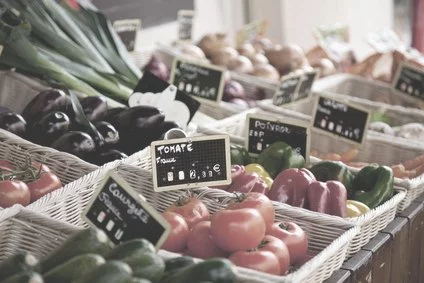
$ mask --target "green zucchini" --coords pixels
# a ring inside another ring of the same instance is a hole
[[[89,228],[76,233],[63,243],[64,244],[52,253],[46,260],[42,262],[42,268],[43,274],[55,267],[67,261],[76,256],[88,253],[92,253],[96,254],[103,255],[110,251],[109,242],[107,235],[102,231],[96,228]]]
[[[132,271],[129,265],[123,262],[117,261],[109,261],[95,268],[91,271],[86,273],[72,283],[112,283],[125,282],[132,278]]]
[[[165,261],[165,271],[168,272],[172,270],[178,269],[181,268],[192,265],[196,264],[195,263],[192,257],[188,256],[180,256],[180,257],[169,259]]]
[[[128,280],[122,283],[151,283],[153,282],[147,279],[145,279],[134,277],[132,278],[131,278]]]
[[[65,283],[69,283],[90,271],[94,268],[103,264],[107,261],[101,256],[96,254],[86,254],[77,256],[69,260],[62,264],[57,266],[46,273],[43,276],[46,283],[58,283],[56,282]]]
[[[122,259],[122,261],[126,263],[131,267],[133,271],[133,275],[136,277],[148,279],[153,282],[157,282],[163,276],[165,269],[165,262],[161,257],[154,253],[147,252],[139,250],[139,252],[135,253],[128,257]]]
[[[41,276],[41,275],[34,271],[28,270],[26,270],[12,276],[6,279],[1,281],[1,283],[42,283],[44,282],[42,277]]]
[[[156,250],[154,246],[148,241],[144,239],[134,239],[122,243],[117,246],[108,253],[105,257],[107,259],[119,260],[132,255],[135,253],[144,252],[156,253]]]
[[[11,256],[0,263],[0,281],[5,279],[13,275],[21,272],[27,270],[32,270],[39,271],[39,263],[38,259],[31,254],[25,251],[20,251],[16,254]]]

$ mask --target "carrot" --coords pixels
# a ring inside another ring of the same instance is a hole
[[[402,163],[400,163],[404,166],[406,170],[411,170],[420,166],[424,164],[424,155],[420,155],[420,156],[414,158],[406,161]]]
[[[335,161],[340,161],[341,159],[341,158],[340,154],[334,153],[328,153],[326,154],[324,159],[326,160]]]
[[[341,160],[344,162],[348,162],[352,161],[356,159],[359,153],[359,150],[355,148],[353,148],[341,154]]]
[[[393,171],[395,177],[404,179],[408,179],[412,178],[416,175],[416,171],[414,170],[406,170],[404,166],[402,164],[398,164],[391,167]]]
[[[317,150],[315,149],[313,149],[310,151],[310,155],[316,157],[318,157],[319,154]]]
[[[416,170],[416,173],[414,177],[415,178],[423,174],[424,172],[424,164],[422,164],[422,165],[414,169],[415,172]]]

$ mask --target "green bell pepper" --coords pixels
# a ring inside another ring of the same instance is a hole
[[[247,150],[247,149],[241,146],[232,144],[230,146],[231,164],[234,165],[246,165],[252,162],[251,161],[248,151]]]
[[[392,197],[394,192],[394,177],[393,172],[391,168],[386,166],[381,166],[373,164],[365,167],[359,171],[353,182],[353,188],[355,192],[355,200],[359,201],[365,204],[372,209],[376,207]]]
[[[292,149],[292,147],[281,141],[279,141],[272,144],[261,152],[258,157],[256,163],[261,164],[273,179],[282,171],[286,169],[293,168],[302,168],[305,164],[305,160],[303,156]]]
[[[354,177],[352,173],[350,172],[348,168],[344,163],[336,161],[322,161],[311,167],[310,170],[318,181],[325,182],[332,180],[341,182],[345,187],[350,198],[353,194],[352,187],[352,182]]]

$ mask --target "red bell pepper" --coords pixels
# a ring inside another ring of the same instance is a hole
[[[345,217],[346,209],[347,195],[347,191],[345,187],[341,182],[337,181],[331,181],[323,182],[315,181],[310,184],[307,189],[307,197],[310,210],[337,216]]]

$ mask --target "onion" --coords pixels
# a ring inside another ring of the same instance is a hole
[[[198,46],[191,44],[182,44],[180,47],[180,52],[184,54],[197,59],[204,60],[206,59],[206,57],[203,51]]]
[[[265,55],[268,59],[271,65],[272,65],[279,71],[281,75],[287,74],[295,70],[299,69],[308,64],[306,57],[302,49],[298,45],[292,44],[281,46],[277,45],[267,51],[266,51]]]
[[[252,74],[255,76],[267,79],[273,81],[278,82],[280,78],[280,76],[278,72],[274,67],[269,64],[265,64],[261,65],[256,65]]]
[[[235,99],[231,99],[229,102],[237,105],[244,109],[248,109],[250,105],[249,104],[246,100],[238,98],[233,98]]]
[[[263,53],[269,49],[271,49],[273,45],[272,41],[268,38],[257,38],[252,41],[252,45],[258,53]]]
[[[223,100],[225,101],[229,101],[236,98],[241,99],[247,98],[246,97],[246,96],[244,88],[239,82],[232,80],[229,83],[225,84],[223,95]]]
[[[240,55],[230,60],[228,66],[227,66],[229,70],[230,70],[242,73],[252,73],[254,68],[252,62],[247,57],[243,56]]]
[[[311,66],[320,70],[320,76],[323,77],[331,75],[336,73],[336,69],[332,61],[326,58],[322,58],[313,63],[312,61]]]
[[[250,58],[252,62],[254,65],[269,64],[269,62],[267,58],[262,54],[260,53],[256,53],[255,55]]]
[[[256,51],[252,44],[248,43],[243,43],[238,49],[237,47],[237,52],[238,50],[239,54],[245,56],[249,58],[253,57],[256,53]]]
[[[216,51],[216,52],[212,54],[211,59],[211,60],[213,64],[226,67],[232,59],[237,57],[238,55],[238,53],[234,48],[230,47],[226,47]]]
[[[226,34],[221,33],[217,33],[215,34],[208,34],[202,37],[202,38],[198,43],[197,45],[201,48],[207,57],[211,57],[214,53],[221,49],[225,47],[230,46],[230,44],[226,36]]]

